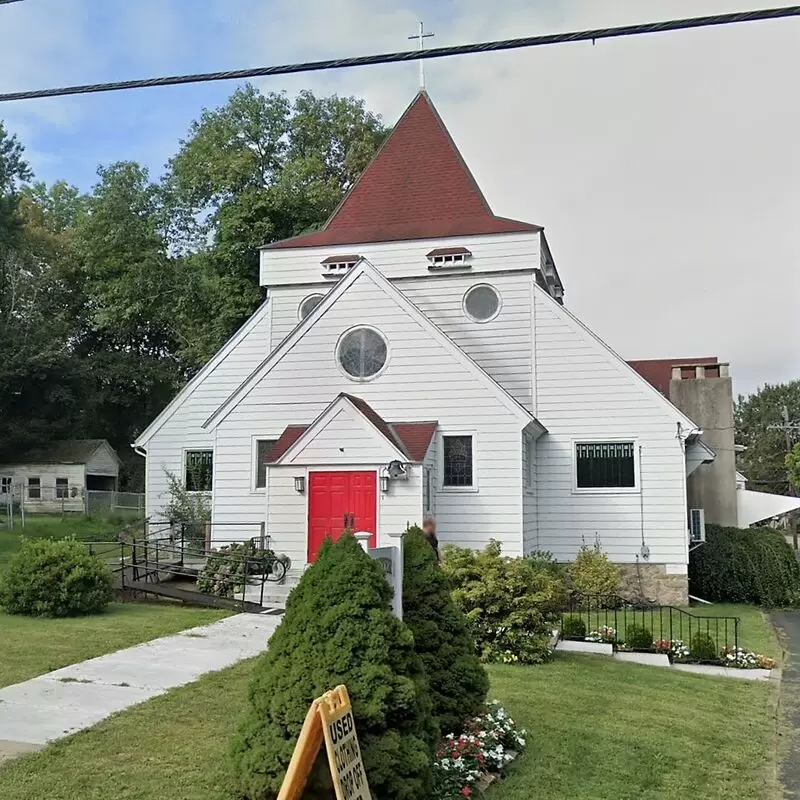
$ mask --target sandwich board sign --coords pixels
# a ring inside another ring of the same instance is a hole
[[[350,699],[345,685],[340,685],[313,701],[306,717],[277,800],[299,800],[317,756],[320,747],[324,741],[336,796],[336,800],[372,800],[361,756]]]

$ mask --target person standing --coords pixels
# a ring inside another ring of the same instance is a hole
[[[436,532],[436,525],[435,520],[431,517],[429,517],[424,520],[422,529],[424,536],[435,552],[437,562],[440,562],[441,560]]]

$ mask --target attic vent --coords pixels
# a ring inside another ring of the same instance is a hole
[[[439,270],[469,267],[472,254],[469,250],[463,247],[452,247],[450,248],[440,248],[430,251],[427,255],[429,262],[429,270]]]
[[[337,278],[345,274],[360,261],[361,256],[357,254],[353,255],[345,255],[331,256],[325,259],[321,263],[323,270],[322,275],[327,278]]]

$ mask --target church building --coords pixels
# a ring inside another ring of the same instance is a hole
[[[572,560],[581,545],[597,543],[623,569],[627,593],[671,604],[687,603],[687,475],[715,455],[699,441],[700,427],[578,320],[564,303],[564,289],[542,226],[494,215],[425,90],[418,93],[366,170],[321,230],[262,247],[260,277],[266,301],[133,443],[146,458],[147,514],[152,519],[164,518],[170,473],[185,481],[189,490],[210,493],[213,530],[226,538],[256,536],[262,523],[274,551],[290,556],[294,572],[313,560],[324,537],[337,537],[345,526],[370,533],[377,546],[428,516],[435,517],[440,541],[479,549],[495,538],[509,556],[549,550],[558,560]]]

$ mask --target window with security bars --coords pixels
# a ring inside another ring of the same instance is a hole
[[[187,491],[207,492],[212,490],[213,460],[213,450],[190,450],[185,453],[185,486]]]
[[[266,488],[266,483],[267,466],[266,461],[270,452],[276,443],[278,439],[257,439],[256,472],[256,488]]]
[[[443,486],[454,488],[473,487],[473,449],[472,435],[456,435],[454,436],[443,436]]]
[[[632,442],[597,442],[593,443],[576,443],[576,485],[578,489],[607,488],[632,488],[636,487],[635,470],[634,446]]]

